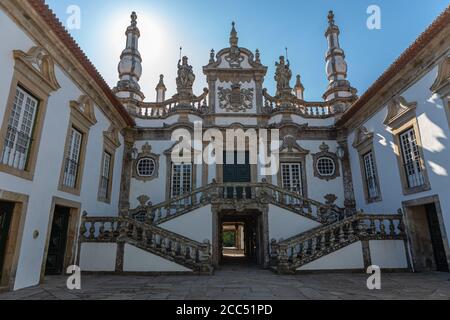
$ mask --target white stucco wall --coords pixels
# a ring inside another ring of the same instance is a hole
[[[360,269],[364,268],[364,263],[362,253],[362,247],[361,242],[357,242],[352,244],[330,254],[309,263],[297,269],[297,270],[301,271],[310,270],[326,270],[349,269]]]
[[[126,272],[191,272],[192,270],[171,261],[165,259],[136,247],[125,243],[124,250],[124,254],[123,271]]]
[[[320,226],[320,223],[279,207],[273,205],[269,205],[268,219],[269,231],[269,242],[273,239],[279,241],[282,237],[282,239],[286,239],[316,227]]]
[[[369,245],[371,257],[371,261],[373,265],[377,265],[381,268],[407,268],[408,266],[406,253],[405,249],[405,245],[404,241],[400,240],[369,240]]]
[[[393,150],[394,142],[391,132],[382,124],[388,112],[386,106],[365,122],[364,126],[370,131],[374,133],[374,149],[382,197],[382,201],[369,204],[365,201],[364,197],[361,173],[357,150],[351,147],[354,140],[354,131],[349,135],[348,139],[354,187],[357,206],[367,212],[373,212],[396,213],[398,209],[402,207],[402,202],[438,194],[447,234],[450,235],[450,198],[447,193],[450,188],[449,168],[450,154],[449,127],[442,100],[429,91],[437,75],[437,67],[435,67],[405,91],[400,94],[409,102],[417,102],[416,112],[423,148],[423,153],[427,172],[432,190],[404,196],[402,190],[399,170],[396,156]]]
[[[81,271],[102,272],[111,272],[115,271],[115,267],[117,250],[117,243],[82,243],[80,250],[80,265]]]
[[[117,215],[117,208],[122,164],[123,146],[116,150],[111,199],[111,204],[102,203],[97,201],[97,194],[99,183],[103,141],[103,132],[109,128],[110,122],[99,109],[95,106],[95,115],[98,122],[90,130],[89,134],[80,196],[57,191],[59,178],[64,155],[64,148],[70,113],[69,101],[78,99],[83,93],[57,65],[55,71],[56,77],[61,87],[58,91],[52,93],[48,100],[46,114],[43,126],[40,147],[38,153],[34,179],[29,181],[4,173],[0,173],[0,189],[28,195],[29,200],[14,288],[17,289],[38,284],[42,265],[43,255],[48,229],[52,198],[55,196],[77,202],[82,203],[81,211],[86,211],[91,215]],[[13,50],[21,50],[26,52],[35,44],[0,10],[0,28],[2,32],[0,36],[0,68],[2,72],[2,78],[0,82],[0,124],[2,120],[7,107],[7,101],[13,73],[14,62],[12,54]],[[35,230],[39,231],[39,237],[35,240],[32,235]]]
[[[203,207],[199,208],[188,213],[168,221],[159,225],[159,227],[163,228],[199,242],[206,240],[212,241],[212,219],[211,204]]]

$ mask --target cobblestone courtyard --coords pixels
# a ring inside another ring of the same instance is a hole
[[[233,266],[229,266],[210,276],[127,276],[105,275],[82,275],[82,290],[72,291],[65,288],[66,277],[59,276],[46,278],[42,286],[0,294],[0,300],[11,299],[130,299],[138,300],[145,299],[192,299],[196,300],[211,299],[239,300],[244,299],[262,300],[279,299],[446,299],[450,299],[450,273],[424,273],[420,274],[406,273],[382,273],[382,290],[368,290],[366,286],[367,274],[347,273],[309,274],[290,276],[280,276],[266,270]]]

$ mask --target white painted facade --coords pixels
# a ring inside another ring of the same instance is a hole
[[[115,93],[132,119],[121,113],[106,94],[92,94],[102,90],[97,79],[85,72],[83,81],[92,83],[92,91],[86,90],[64,58],[56,55],[67,43],[45,43],[26,27],[13,19],[24,8],[10,4],[18,11],[8,14],[0,9],[0,53],[0,124],[4,123],[5,114],[12,106],[8,104],[15,63],[13,52],[17,49],[27,53],[34,46],[44,47],[55,62],[55,77],[60,87],[49,95],[43,124],[34,177],[30,181],[0,169],[0,202],[6,193],[25,195],[28,199],[22,231],[18,236],[18,249],[12,289],[19,289],[39,284],[44,274],[48,241],[51,231],[55,198],[77,204],[78,219],[69,232],[72,236],[70,262],[78,262],[83,271],[128,272],[193,272],[193,270],[164,257],[165,252],[158,255],[129,243],[93,241],[103,231],[97,226],[90,239],[79,240],[81,213],[86,212],[89,218],[129,218],[128,213],[135,209],[177,210],[173,194],[175,179],[189,179],[190,183],[182,197],[201,188],[211,188],[225,181],[224,167],[216,164],[193,164],[190,177],[175,177],[169,152],[176,142],[170,136],[177,127],[192,131],[194,122],[202,121],[205,128],[279,129],[282,147],[281,163],[301,163],[301,173],[287,177],[283,173],[262,177],[259,164],[246,183],[261,185],[271,184],[271,188],[300,193],[286,188],[289,179],[301,179],[304,193],[298,196],[309,206],[337,207],[342,214],[362,210],[367,213],[393,215],[402,211],[408,228],[415,227],[405,212],[412,201],[434,196],[445,251],[448,255],[450,227],[449,170],[450,159],[448,94],[439,94],[431,89],[447,70],[441,65],[448,55],[448,38],[446,42],[447,49],[433,60],[423,73],[413,75],[407,86],[394,94],[417,104],[415,111],[425,166],[430,186],[429,190],[404,195],[394,146],[396,142],[390,129],[384,124],[391,101],[372,107],[376,109],[369,117],[359,116],[358,126],[352,124],[358,120],[339,121],[358,102],[355,90],[346,79],[347,66],[338,43],[339,30],[330,12],[327,38],[329,47],[326,69],[329,84],[322,102],[310,103],[295,97],[289,81],[293,75],[277,80],[276,94],[272,96],[262,88],[267,69],[259,60],[259,54],[237,46],[237,35],[234,24],[230,36],[230,46],[218,52],[203,69],[209,85],[208,94],[201,98],[192,92],[192,83],[181,76],[177,79],[178,93],[172,98],[176,103],[141,101],[143,96],[138,83],[142,70],[136,53],[139,35],[135,14],[127,31],[126,59],[120,62],[118,86],[110,93]],[[312,218],[292,207],[260,202],[257,215],[251,205],[218,211],[219,205],[210,199],[198,206],[192,197],[192,210],[173,217],[165,216],[166,221],[154,225],[168,234],[167,239],[187,238],[199,246],[209,246],[213,257],[220,251],[222,218],[232,219],[234,214],[241,224],[246,214],[253,215],[258,245],[253,245],[262,251],[259,264],[268,267],[269,241],[292,238],[329,223],[320,217]],[[372,239],[358,241],[299,267],[297,271],[363,269],[368,263],[363,251],[367,249],[372,263],[388,269],[413,269],[414,242],[395,239]],[[71,101],[78,101],[85,94],[94,101],[93,110],[97,122],[89,128],[79,195],[63,191],[59,186],[71,113]],[[362,126],[373,134],[373,147],[381,193],[379,201],[369,203],[366,198],[359,151],[352,146],[357,130]],[[104,135],[112,126],[118,129],[119,146],[115,149],[109,201],[100,201],[98,195],[102,167]],[[139,174],[137,153],[155,160],[151,173],[146,177]],[[334,170],[328,176],[320,171],[318,164],[320,157],[326,157],[334,163]],[[281,59],[277,66],[277,76],[290,68]],[[116,240],[129,235],[118,227]],[[134,110],[156,111],[160,114],[136,114]],[[171,247],[172,239],[158,245]],[[180,72],[189,67],[179,64]]]

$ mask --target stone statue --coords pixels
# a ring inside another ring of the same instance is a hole
[[[282,91],[291,90],[290,86],[290,82],[292,75],[292,73],[290,69],[290,64],[288,60],[286,65],[284,56],[280,56],[280,63],[276,62],[275,64],[276,68],[275,76],[274,78],[277,83],[277,89],[279,92]]]
[[[195,76],[193,72],[192,66],[188,65],[188,59],[185,55],[178,63],[178,77],[176,78],[177,88],[180,89],[192,89],[193,84],[195,80]]]

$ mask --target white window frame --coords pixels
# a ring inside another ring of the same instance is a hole
[[[32,142],[32,137],[39,105],[39,100],[24,90],[19,86],[17,86],[11,114],[8,121],[8,125],[0,162],[4,164],[19,170],[26,170],[28,160]]]

